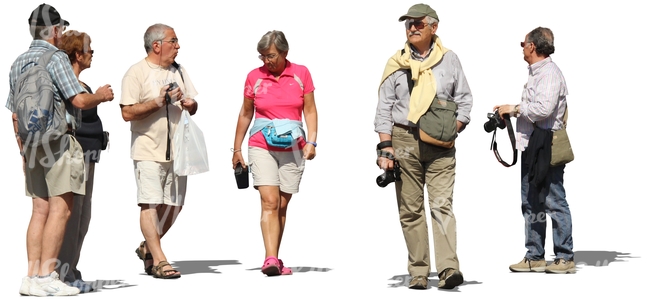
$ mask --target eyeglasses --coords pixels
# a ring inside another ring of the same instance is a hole
[[[90,51],[85,51],[85,53],[90,53],[92,56],[94,54],[94,50],[88,50]]]
[[[521,47],[523,48],[528,44],[532,42],[520,42]]]
[[[172,39],[167,41],[163,40],[160,41],[162,42],[167,42],[173,45],[179,44],[178,43],[178,38],[172,38]]]
[[[278,57],[278,54],[276,53],[271,53],[273,54],[263,55],[259,55],[258,58],[263,61],[266,59],[267,60],[273,60]]]
[[[430,24],[422,20],[407,19],[409,20],[406,20],[405,25],[406,29],[408,30],[412,27],[410,26],[415,26],[415,27],[416,30],[420,30]]]

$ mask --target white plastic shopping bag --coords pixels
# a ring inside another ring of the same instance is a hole
[[[193,122],[189,113],[186,109],[183,109],[180,120],[173,137],[174,147],[174,172],[179,176],[193,175],[203,173],[209,171],[209,166],[206,146],[203,134],[197,125]]]

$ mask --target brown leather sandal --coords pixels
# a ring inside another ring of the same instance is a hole
[[[181,276],[180,272],[174,269],[164,270],[162,269],[166,266],[172,266],[166,261],[160,261],[158,265],[153,267],[153,274],[154,278],[167,279],[171,279],[180,278]]]
[[[144,246],[146,242],[147,241],[144,241],[140,243],[140,245],[135,251],[139,259],[141,259],[144,263],[144,269],[146,274],[149,275],[153,275],[153,270],[152,272],[153,266],[153,258],[150,252],[145,254],[144,250]],[[150,263],[150,265],[147,264],[148,260]]]

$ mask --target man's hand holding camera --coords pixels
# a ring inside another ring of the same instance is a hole
[[[497,159],[501,164],[507,167],[510,167],[516,164],[517,160],[516,139],[510,119],[510,117],[517,117],[519,114],[519,105],[511,105],[506,104],[502,105],[497,105],[493,107],[494,112],[487,114],[488,121],[484,122],[484,130],[488,133],[493,132],[493,135],[490,149],[494,152]],[[497,150],[496,135],[497,129],[503,129],[507,127],[508,133],[513,153],[513,159],[511,164],[508,163],[502,160]]]
[[[394,166],[394,159],[390,159],[387,155],[380,155],[379,157],[378,155],[377,163],[380,169],[385,170],[392,170]],[[394,157],[394,149],[391,147],[387,147],[380,150],[391,154],[392,157]]]
[[[155,98],[154,100],[159,107],[163,107],[164,105],[173,103],[179,99],[183,98],[182,92],[179,86],[174,82],[173,83],[163,86],[160,91],[159,97]]]
[[[395,153],[390,140],[384,140],[377,145],[377,164],[384,172],[383,174],[377,177],[376,182],[380,187],[386,187],[390,183],[396,181],[400,181],[401,170],[400,169],[399,164],[395,159]]]
[[[392,146],[391,135],[383,133],[379,135],[381,142],[377,146],[377,151],[378,153],[377,164],[381,170],[391,170],[393,169],[395,153]],[[381,154],[384,153],[384,155]]]
[[[519,105],[510,105],[506,104],[504,105],[498,105],[493,108],[494,111],[498,112],[499,116],[503,119],[508,117],[504,115],[506,115],[511,116],[516,118],[519,112],[518,109]]]

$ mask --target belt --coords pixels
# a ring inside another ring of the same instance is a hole
[[[418,127],[413,126],[409,126],[396,123],[395,122],[394,126],[397,127],[404,129],[412,133],[415,132],[417,132]]]

